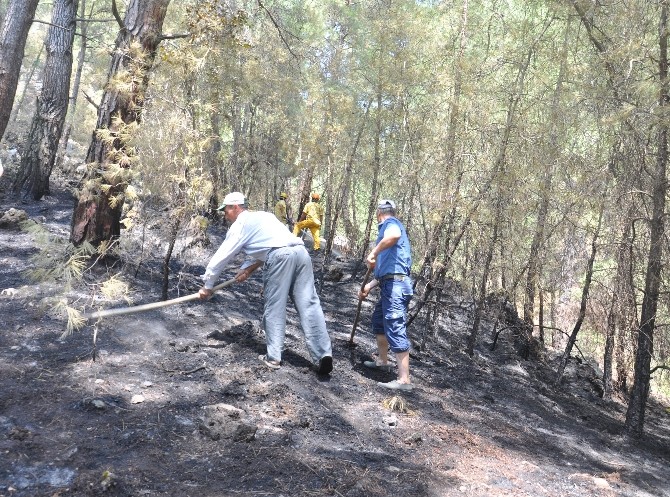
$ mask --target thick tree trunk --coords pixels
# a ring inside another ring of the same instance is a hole
[[[664,221],[666,197],[668,188],[666,174],[668,155],[668,128],[665,118],[670,107],[670,96],[668,90],[668,1],[662,1],[659,28],[659,78],[660,82],[659,101],[659,115],[663,117],[658,122],[658,150],[652,196],[653,208],[650,227],[649,250],[641,315],[641,320],[637,340],[637,348],[635,360],[633,385],[626,415],[625,426],[627,431],[634,436],[641,436],[643,431],[645,411],[650,389],[650,367],[653,350],[653,339],[662,273],[662,258],[664,239]]]
[[[149,75],[161,38],[162,26],[170,0],[131,0],[116,41],[104,94],[99,108],[96,128],[87,155],[86,162],[94,165],[74,210],[70,240],[77,245],[86,240],[95,245],[118,237],[120,233],[120,223],[125,189],[130,178],[130,168],[133,158],[133,151],[127,142],[128,125],[140,123],[145,94],[149,81]]]
[[[40,200],[49,190],[49,180],[55,161],[67,111],[73,58],[72,51],[76,23],[75,19],[79,0],[56,0],[53,9],[51,25],[48,32],[46,44],[47,54],[46,63],[43,72],[43,83],[41,92],[37,99],[37,106],[22,158],[18,176],[14,186],[14,191],[19,192],[25,188],[34,200]]]
[[[39,0],[11,0],[8,6],[0,28],[0,139],[3,135],[10,118],[13,103],[19,78],[28,32],[31,25],[36,8]]]
[[[632,359],[635,353],[634,336],[634,330],[639,329],[639,321],[636,314],[629,316],[628,313],[637,309],[627,308],[625,314],[618,316],[616,334],[614,346],[614,360],[616,377],[613,381],[613,389],[620,392],[628,392],[629,387],[632,376]],[[629,300],[634,301],[629,295]]]
[[[538,319],[539,339],[539,343],[543,349],[545,345],[545,328],[544,305],[544,292],[543,288],[539,288],[539,312]]]

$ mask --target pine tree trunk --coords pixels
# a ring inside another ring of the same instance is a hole
[[[619,307],[617,292],[614,292],[607,317],[606,326],[606,334],[605,345],[603,355],[603,398],[607,399],[611,398],[613,387],[612,376],[613,370],[612,366],[613,362],[613,354],[615,341],[616,327],[616,312]]]
[[[370,196],[370,201],[368,205],[367,219],[356,262],[352,278],[356,277],[368,254],[372,230],[372,224],[376,221],[375,217],[375,213],[379,199],[379,190],[380,184],[379,179],[379,175],[381,168],[380,140],[382,131],[382,116],[381,112],[382,106],[382,99],[381,88],[378,88],[377,97],[377,103],[375,125],[374,145],[373,168]]]
[[[334,207],[333,216],[328,228],[328,236],[325,250],[324,267],[325,267],[329,258],[332,249],[333,241],[337,228],[337,224],[340,216],[344,216],[346,212],[347,201],[349,197],[349,191],[350,179],[353,173],[353,167],[358,147],[367,122],[372,101],[368,101],[365,114],[359,128],[345,167],[339,191]]]
[[[170,271],[170,262],[181,224],[181,214],[177,214],[172,225],[170,230],[169,243],[166,253],[163,260],[162,277],[163,275],[161,299],[164,301],[168,300],[169,279]]]
[[[544,290],[541,288],[539,288],[539,313],[538,317],[539,339],[539,343],[543,349],[545,345],[545,328],[544,305]]]
[[[552,285],[552,289],[550,294],[551,298],[550,311],[550,326],[552,327],[551,340],[551,344],[553,348],[557,348],[559,345],[559,334],[555,331],[556,325],[556,291]]]
[[[480,323],[484,308],[484,304],[486,300],[487,284],[490,273],[490,268],[497,240],[498,231],[502,216],[502,210],[500,206],[497,206],[496,211],[497,212],[491,240],[488,248],[484,265],[481,277],[481,281],[478,293],[478,300],[475,309],[472,328],[467,340],[466,352],[472,357],[474,354],[474,349],[479,332]]]
[[[577,340],[577,337],[583,323],[586,313],[588,300],[593,273],[593,269],[597,251],[597,242],[601,228],[604,206],[604,201],[599,214],[597,229],[594,234],[591,246],[591,254],[587,264],[586,274],[582,294],[579,314],[573,330],[570,335],[559,365],[556,377],[556,382],[560,382],[568,363],[571,352]]]
[[[539,284],[542,261],[541,253],[545,235],[545,225],[548,217],[550,198],[551,200],[554,169],[554,165],[559,163],[560,148],[559,139],[562,134],[559,129],[561,107],[560,104],[563,87],[563,82],[566,76],[567,70],[568,38],[570,30],[570,23],[566,22],[560,67],[555,89],[553,94],[551,111],[552,115],[549,152],[544,167],[544,176],[540,192],[541,197],[536,226],[531,245],[527,273],[524,304],[524,320],[532,329],[534,325],[535,299]],[[539,342],[544,346],[544,339]]]
[[[14,186],[16,192],[26,189],[34,200],[40,200],[49,190],[49,180],[55,161],[67,111],[73,58],[72,49],[75,31],[78,0],[56,0],[53,7],[52,18],[46,41],[47,56],[42,79],[43,83],[41,92],[37,99],[37,106],[22,158],[18,176]]]
[[[81,10],[81,17],[83,20],[80,24],[80,32],[81,44],[77,60],[77,68],[72,86],[68,110],[68,116],[61,138],[54,166],[57,170],[63,168],[63,163],[66,152],[72,127],[75,120],[79,89],[81,81],[81,77],[84,65],[88,38],[88,21],[84,19],[86,7],[86,0],[81,0],[80,4]]]
[[[454,80],[453,99],[451,103],[449,121],[445,143],[445,169],[458,170],[455,187],[452,194],[452,198],[459,198],[463,172],[462,167],[456,163],[456,132],[462,118],[461,111],[461,101],[463,90],[463,65],[464,53],[468,40],[468,21],[469,5],[468,0],[464,0],[460,22],[459,41],[459,49],[455,52],[454,69]],[[427,248],[421,265],[420,273],[422,277],[430,281],[433,276],[433,266],[438,257],[438,249],[443,232],[448,224],[449,228],[446,232],[447,241],[454,229],[453,225],[456,218],[456,205],[452,204],[452,209],[448,209],[445,201],[445,208],[441,211],[439,220],[434,226],[427,244]],[[447,252],[449,243],[445,240],[445,252]]]
[[[617,349],[617,338],[621,343],[621,332],[630,325],[623,317],[629,315],[631,306],[630,289],[628,284],[629,276],[629,267],[630,234],[632,226],[631,218],[632,214],[630,208],[624,221],[624,225],[620,243],[617,253],[617,269],[606,325],[606,337],[603,358],[603,389],[605,398],[610,398],[615,388],[613,377],[615,353]],[[623,349],[620,342],[618,348],[621,352]]]
[[[0,26],[0,139],[3,136],[10,117],[20,73],[27,37],[38,2],[38,0],[10,0],[6,13]]]
[[[653,205],[652,217],[650,224],[649,250],[641,315],[641,322],[638,332],[633,385],[626,415],[625,425],[627,432],[635,436],[641,436],[643,432],[645,411],[650,389],[650,368],[653,351],[653,339],[663,266],[664,222],[666,197],[668,188],[666,174],[668,155],[668,126],[662,118],[658,122],[658,153],[654,175],[652,199]],[[664,0],[661,4],[659,28],[659,78],[660,82],[659,101],[659,114],[664,116],[670,106],[670,97],[668,89],[668,5]]]
[[[162,26],[170,0],[130,0],[122,27],[117,37],[108,75],[108,79],[99,109],[96,129],[87,153],[86,163],[95,164],[84,189],[80,194],[73,216],[70,239],[76,246],[86,240],[95,245],[118,237],[120,233],[120,224],[125,189],[130,177],[129,173],[133,152],[123,135],[128,125],[139,123],[151,69],[162,34]],[[113,83],[121,77],[128,84],[121,88]]]
[[[39,51],[32,64],[29,72],[22,89],[21,94],[12,111],[11,123],[14,124],[17,120],[23,106],[27,93],[33,82],[33,78],[36,70],[39,66],[45,46],[46,45],[42,44]]]

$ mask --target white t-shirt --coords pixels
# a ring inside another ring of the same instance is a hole
[[[262,211],[245,211],[240,213],[235,221],[230,227],[223,242],[210,261],[203,276],[204,286],[209,289],[213,288],[220,274],[228,262],[242,250],[248,257],[240,269],[248,267],[256,261],[265,262],[269,251],[273,248],[300,245],[304,245],[302,239],[293,235],[284,224],[279,221],[274,214]]]

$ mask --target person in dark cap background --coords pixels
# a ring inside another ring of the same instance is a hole
[[[321,375],[329,375],[333,367],[332,348],[319,298],[315,289],[312,262],[302,240],[291,233],[272,213],[260,211],[248,211],[245,196],[238,191],[227,194],[219,210],[223,210],[226,219],[231,225],[223,242],[210,261],[203,276],[204,285],[199,292],[200,299],[209,299],[213,293],[212,289],[225,266],[242,250],[248,257],[235,276],[236,282],[243,282],[259,267],[263,265],[264,300],[263,325],[266,334],[267,352],[258,359],[270,369],[280,368],[285,336],[287,300],[291,298],[298,313],[307,348],[315,371]]]
[[[388,348],[396,355],[397,369],[397,379],[390,382],[379,382],[380,386],[394,390],[409,391],[413,389],[409,374],[409,356],[410,344],[406,330],[407,309],[413,293],[413,285],[410,277],[411,265],[411,246],[404,226],[396,217],[396,204],[391,200],[384,200],[379,203],[376,213],[379,229],[376,245],[366,257],[367,266],[374,269],[374,279],[365,285],[359,292],[359,299],[365,299],[373,287],[380,286],[380,296],[375,306],[372,317],[372,329],[376,336],[378,354],[375,360],[363,362],[365,367],[391,372],[392,367],[388,359]]]

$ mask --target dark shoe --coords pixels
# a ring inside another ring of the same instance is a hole
[[[333,360],[331,356],[325,356],[320,359],[319,364],[314,366],[314,369],[318,375],[326,375],[330,374],[333,368]]]
[[[388,364],[379,364],[378,365],[376,361],[364,361],[363,364],[366,368],[374,369],[386,372],[390,372],[392,369],[392,365]]]
[[[280,368],[280,362],[278,361],[271,360],[266,356],[268,355],[259,355],[259,360],[268,367],[275,370]]]
[[[413,385],[409,383],[401,383],[396,380],[386,383],[378,382],[378,385],[389,389],[395,390],[408,391],[408,392],[413,390]]]

